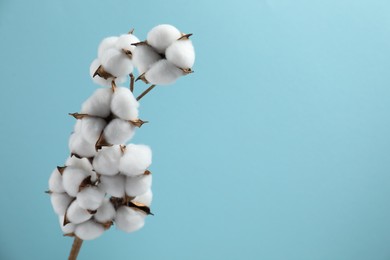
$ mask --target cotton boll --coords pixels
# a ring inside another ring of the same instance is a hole
[[[113,145],[115,146],[108,147],[104,147],[100,150],[98,152],[93,161],[93,166],[96,172],[100,173],[99,174],[112,176],[118,173],[119,173],[119,163],[120,159],[122,156],[122,150],[120,145]]]
[[[78,168],[71,166],[67,166],[69,167],[66,167],[62,175],[63,181],[63,185],[65,190],[70,196],[75,197],[77,196],[82,181],[88,177],[88,172],[80,168]]]
[[[125,189],[126,194],[131,197],[135,197],[141,195],[145,193],[151,188],[152,181],[152,177],[151,173],[146,175],[141,175],[132,177],[128,177],[126,178]]]
[[[165,59],[163,59],[153,64],[153,65],[145,74],[145,78],[149,83],[157,85],[166,85],[174,83],[180,76],[184,75],[184,72],[172,63]]]
[[[117,42],[119,38],[115,36],[110,36],[112,37],[108,37],[104,39],[103,39],[98,48],[98,57],[99,59],[102,58],[103,54],[107,49],[114,48],[117,43]]]
[[[49,179],[49,190],[52,192],[61,193],[65,192],[62,182],[62,176],[58,170],[59,169],[55,168],[52,173]]]
[[[111,104],[111,111],[117,116],[122,119],[127,120],[134,120],[138,119],[138,110],[139,104],[138,102],[131,91],[127,88],[122,87],[118,87],[113,94]]]
[[[64,215],[72,199],[68,194],[64,193],[51,193],[51,201],[54,211],[57,215]]]
[[[92,240],[97,238],[103,234],[105,230],[103,226],[100,224],[99,224],[92,220],[89,220],[89,221],[82,223],[76,226],[75,231],[75,235],[81,239],[84,240]]]
[[[118,229],[128,233],[136,231],[140,229],[144,226],[146,214],[140,211],[126,206],[121,206],[117,211],[115,219],[115,223]]]
[[[181,37],[181,32],[175,27],[171,25],[167,24],[161,24],[151,29],[147,35],[147,42],[160,53],[164,53],[164,52],[168,46],[172,44],[173,42]]]
[[[81,131],[81,124],[82,126],[81,120],[76,120],[76,122],[74,128],[74,132],[80,133]]]
[[[139,73],[139,74],[143,74],[145,72],[156,62],[161,59],[161,57],[151,46],[145,45],[140,45],[136,47],[136,48],[133,52],[132,60]]]
[[[152,159],[152,153],[151,148],[145,145],[140,145],[130,144],[126,146],[126,150],[124,154],[120,160],[119,167],[119,171],[124,174],[128,176],[134,176],[143,174],[147,168],[151,165]]]
[[[72,202],[72,203],[69,207],[66,212],[66,217],[71,223],[75,224],[79,224],[88,220],[92,217],[92,214],[90,213],[85,209],[81,207],[80,206],[77,200],[76,200]]]
[[[125,194],[125,187],[126,177],[121,174],[117,174],[119,175],[111,176],[103,176],[105,175],[100,176],[101,186],[106,192],[108,194],[114,197],[120,198],[124,196]]]
[[[114,207],[110,201],[108,200],[110,199],[105,199],[102,204],[97,210],[97,211],[94,215],[94,219],[99,222],[101,223],[105,223],[114,219],[116,212]]]
[[[153,194],[150,188],[146,193],[143,194],[136,197],[133,201],[143,204],[149,207],[150,207],[153,197]]]
[[[70,136],[69,141],[69,150],[73,153],[79,155],[77,156],[86,157],[91,157],[95,156],[96,152],[94,143],[90,143],[85,140],[82,136],[81,133],[74,133]]]
[[[81,190],[77,195],[77,199],[79,206],[85,209],[90,210],[95,210],[99,207],[100,207],[103,201],[105,194],[104,190],[97,188],[99,187],[89,186],[91,187],[86,187]]]
[[[126,121],[119,119],[114,119],[107,125],[104,131],[104,136],[106,141],[111,144],[121,144],[125,143],[130,140],[133,136],[135,132],[134,130],[134,126],[130,123]]]
[[[66,225],[62,225],[64,224],[64,215],[60,215],[62,216],[59,216],[59,221],[61,229],[64,234],[68,234],[73,233],[75,229],[75,225],[72,223],[67,223]]]
[[[110,110],[110,106],[112,95],[112,90],[109,88],[103,88],[96,90],[82,105],[81,113],[104,118],[109,116],[111,111]]]
[[[92,176],[91,177],[91,181],[93,181],[93,182],[97,180],[97,176],[95,171],[93,169],[92,165],[88,159],[86,158],[77,158],[76,156],[72,156],[68,158],[65,163],[66,166],[73,166],[77,168],[80,168],[86,171],[88,175]]]
[[[140,41],[137,37],[132,34],[122,34],[118,39],[115,45],[115,48],[119,50],[123,50],[123,49],[128,51],[133,52],[136,47],[137,46],[131,45],[138,42],[140,42]]]
[[[82,136],[87,142],[95,144],[104,128],[106,125],[106,121],[100,118],[92,117],[86,117],[82,119],[81,120],[82,123],[81,128],[81,134]]]
[[[184,39],[173,42],[167,49],[166,52],[166,59],[178,67],[181,68],[187,69],[188,68],[192,68],[193,65],[195,60],[195,53],[194,48],[192,44],[192,41],[188,39]]]
[[[112,49],[107,49],[103,54],[101,61],[103,67],[105,71],[116,77],[122,77],[130,74],[133,70],[133,64],[130,58],[122,51],[116,50],[118,49],[110,48]]]
[[[94,76],[95,73],[101,64],[99,60],[97,59],[96,59],[91,63],[90,68],[90,76],[94,82],[95,83],[99,85],[104,87],[108,87],[111,86],[112,81],[114,80],[116,84],[120,84],[126,81],[126,77],[122,77],[112,78],[105,79],[97,75]]]

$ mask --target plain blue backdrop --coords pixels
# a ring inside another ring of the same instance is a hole
[[[81,104],[96,88],[89,77],[89,65],[96,56],[97,46],[102,38],[127,32],[131,27],[142,40],[153,26],[162,23],[170,23],[187,33],[194,33],[193,41],[197,52],[194,74],[181,78],[175,85],[157,88],[142,100],[140,118],[151,121],[137,132],[134,142],[148,144],[153,148],[154,200],[152,207],[155,217],[148,217],[145,227],[136,233],[127,234],[113,228],[97,240],[85,242],[80,254],[80,259],[234,260],[238,259],[297,260],[390,260],[390,14],[390,2],[386,0],[300,0],[182,1],[176,0],[152,1],[0,0],[0,66],[1,85],[0,104],[1,114],[0,157],[1,163],[0,260],[49,259],[66,259],[73,239],[62,236],[57,218],[52,210],[49,197],[44,193],[50,173],[55,166],[63,164],[68,154],[67,141],[75,121],[66,113],[79,111]],[[138,83],[137,92],[146,87]]]

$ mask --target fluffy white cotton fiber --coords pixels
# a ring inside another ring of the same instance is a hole
[[[101,86],[106,87],[110,87],[113,80],[114,80],[116,84],[120,84],[126,81],[126,76],[114,78],[111,77],[107,79],[105,79],[97,75],[95,75],[96,70],[98,69],[101,64],[101,62],[97,59],[96,59],[91,63],[90,68],[90,76],[95,83]]]
[[[92,240],[97,238],[103,234],[104,232],[104,227],[100,224],[99,224],[92,220],[90,220],[76,226],[75,231],[75,235],[81,239],[84,240]]]
[[[174,83],[180,76],[184,75],[183,71],[167,60],[166,59],[162,59],[154,64],[153,65],[145,74],[145,78],[149,83],[157,85],[168,85]]]
[[[114,145],[110,147],[104,147],[100,150],[98,152],[93,161],[93,166],[96,172],[100,174],[105,175],[112,176],[118,173],[119,173],[119,163],[120,159],[122,156],[122,150],[120,145]]]
[[[64,193],[51,193],[51,201],[54,212],[58,215],[64,215],[66,211],[67,208],[72,200],[72,199],[68,194]]]
[[[82,124],[81,127],[81,134],[84,139],[89,143],[95,144],[101,134],[103,130],[106,125],[106,121],[100,118],[92,117],[86,117],[82,119],[81,120]]]
[[[134,126],[130,123],[126,121],[119,119],[114,119],[107,125],[104,131],[104,136],[106,141],[111,144],[123,144],[130,140],[133,136],[135,132],[134,130]]]
[[[49,190],[52,192],[60,193],[65,192],[62,182],[62,177],[60,173],[57,168],[55,168],[52,173],[49,179]]]
[[[186,69],[190,68],[194,65],[195,59],[195,53],[194,48],[192,44],[192,41],[188,39],[183,39],[174,42],[167,48],[166,53],[166,59],[175,65],[180,68]]]
[[[134,64],[134,65],[137,69],[139,74],[143,74],[145,72],[156,62],[161,59],[161,57],[151,46],[145,45],[140,45],[133,51],[133,55],[132,60]]]
[[[175,27],[171,25],[167,24],[162,24],[153,28],[148,32],[147,37],[147,42],[160,53],[164,53],[164,52],[168,46],[181,37],[181,32]]]
[[[143,204],[149,207],[151,206],[151,203],[153,198],[153,194],[150,188],[146,193],[143,194],[136,197],[133,201]]]
[[[102,41],[99,45],[98,50],[98,58],[101,59],[103,55],[103,54],[107,49],[114,48],[117,43],[117,42],[119,38],[115,36],[111,36],[104,39]]]
[[[138,230],[144,226],[145,219],[146,215],[144,212],[125,206],[121,206],[117,211],[115,219],[115,223],[118,229],[130,233],[128,232],[133,232]]]
[[[123,174],[118,174],[114,176],[106,176],[102,175],[100,178],[102,188],[106,191],[106,193],[114,197],[120,198],[124,196],[125,194],[125,186],[126,178]]]
[[[82,104],[81,113],[95,116],[104,118],[110,115],[110,106],[112,94],[112,90],[109,88],[102,88],[97,90]]]
[[[152,182],[152,175],[150,174],[144,175],[146,174],[132,177],[127,177],[126,180],[125,187],[125,191],[128,196],[135,197],[141,195],[145,193],[151,188]]]
[[[69,234],[73,233],[75,229],[75,225],[72,223],[66,223],[68,224],[64,225],[64,215],[60,215],[62,216],[59,216],[59,221],[61,229],[64,234]]]
[[[111,111],[118,117],[125,120],[134,120],[138,119],[138,110],[139,104],[138,102],[131,91],[127,88],[122,87],[118,87],[113,94],[111,104]]]
[[[107,49],[103,54],[101,59],[101,63],[105,71],[116,77],[122,77],[130,74],[133,70],[133,64],[130,58],[122,51],[116,50],[118,49],[110,48],[112,49]]]
[[[85,209],[90,210],[95,210],[100,207],[103,201],[105,194],[105,192],[101,189],[97,187],[93,186],[89,186],[84,188],[77,194],[77,199],[79,206]]]
[[[128,176],[134,176],[144,174],[145,170],[151,165],[152,161],[152,152],[149,146],[142,145],[128,144],[124,154],[120,160],[119,165],[119,171],[124,174]]]
[[[96,173],[93,169],[92,165],[88,159],[86,158],[78,158],[75,156],[71,156],[66,160],[65,165],[68,166],[74,166],[75,168],[79,168],[85,170],[87,174],[91,176],[91,181],[96,181],[97,177]]]
[[[124,50],[128,51],[133,52],[136,47],[133,45],[132,44],[140,42],[140,41],[135,35],[131,34],[122,34],[118,39],[115,45],[115,48],[119,50]]]
[[[66,167],[62,175],[63,179],[63,186],[65,190],[70,196],[75,197],[76,197],[79,191],[80,185],[84,179],[85,179],[89,176],[87,172],[85,170],[71,166],[67,167]]]
[[[91,157],[95,156],[96,152],[94,143],[90,143],[85,140],[82,136],[81,133],[76,133],[76,132],[72,134],[71,135],[69,139],[69,149],[72,153],[82,157]]]
[[[105,199],[102,204],[97,210],[97,211],[94,215],[94,219],[99,222],[101,223],[105,223],[114,219],[116,212],[114,207],[110,201],[108,200],[110,199]]]
[[[85,209],[81,207],[80,206],[77,200],[74,200],[69,207],[66,212],[66,217],[71,223],[75,224],[79,224],[86,221],[92,217],[92,214],[90,213]]]

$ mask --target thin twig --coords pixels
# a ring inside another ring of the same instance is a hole
[[[142,98],[156,86],[157,85],[152,85],[148,88],[142,93],[137,97],[137,101],[138,101]]]
[[[134,90],[134,82],[135,78],[133,74],[134,73],[130,73],[130,91],[133,92]]]
[[[83,242],[84,241],[76,236],[75,236],[72,247],[68,260],[76,260],[78,256],[80,250]]]

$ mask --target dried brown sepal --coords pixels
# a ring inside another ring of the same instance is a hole
[[[129,30],[128,34],[133,34],[135,29],[133,28]]]
[[[151,211],[149,207],[144,204],[137,202],[131,201],[129,202],[128,202],[126,206],[133,208],[137,210],[139,210],[147,214],[148,215],[154,215]]]
[[[141,80],[145,83],[148,84],[150,83],[146,80],[145,75],[145,73],[144,73],[137,77],[138,78],[134,81],[138,82],[136,81]]]
[[[63,234],[63,236],[70,237],[75,237],[75,233],[72,232],[72,233]]]
[[[94,214],[98,211],[96,210],[87,210],[89,213],[93,215]]]
[[[50,194],[54,193],[52,191],[48,190],[46,191],[45,192],[45,193],[50,195]]]
[[[68,166],[57,166],[57,169],[61,175],[62,175],[64,171],[67,167]]]
[[[183,71],[184,75],[187,75],[193,73],[195,72],[190,68],[179,68]]]
[[[74,117],[74,118],[79,120],[85,118],[85,117],[89,117],[91,115],[86,114],[76,113],[69,113],[69,115]]]
[[[112,80],[111,83],[111,88],[114,93],[117,87],[115,80]]]
[[[128,57],[131,59],[132,59],[132,52],[129,50],[124,49],[122,48],[123,53]]]
[[[137,120],[129,120],[128,122],[134,125],[135,126],[140,128],[143,124],[148,123],[148,121],[144,121],[140,119],[135,119]]]
[[[126,150],[126,145],[120,145],[120,149],[122,154],[123,155]]]
[[[105,138],[103,132],[104,134],[104,130],[103,130],[100,135],[99,138],[96,143],[95,146],[96,151],[100,150],[102,147],[107,146],[112,146],[112,144],[108,143]]]
[[[101,223],[100,224],[105,228],[103,229],[108,230],[113,224],[113,222],[111,221],[107,221],[109,222]]]
[[[187,40],[194,34],[190,33],[188,34],[184,34],[177,40]]]
[[[142,41],[140,42],[131,44],[131,45],[136,46],[144,45],[148,45],[147,41]]]
[[[101,64],[94,73],[93,76],[94,78],[97,75],[102,78],[106,79],[107,80],[109,78],[116,78],[113,75],[106,71],[105,70]]]
[[[151,171],[147,170],[144,172],[144,175],[151,175],[153,173]]]
[[[66,211],[64,217],[63,226],[64,226],[70,223],[72,223],[68,220],[67,216],[67,212]]]
[[[91,178],[91,176],[89,176],[85,178],[81,183],[79,187],[79,191],[80,191],[84,188],[88,186],[94,185],[93,184]]]

